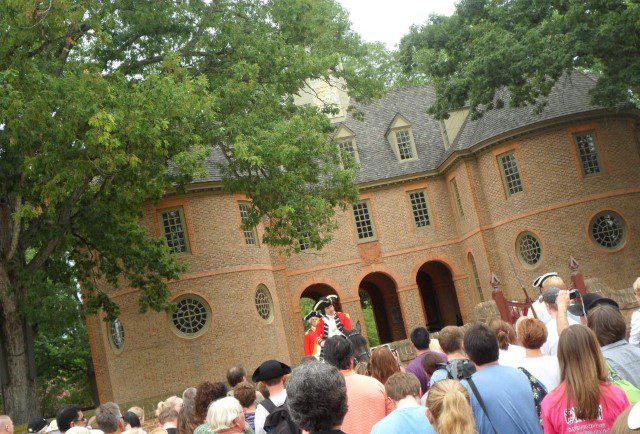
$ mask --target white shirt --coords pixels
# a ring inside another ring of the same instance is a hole
[[[265,422],[267,417],[269,413],[263,405],[257,405],[255,413],[255,434],[266,434],[264,427]],[[280,392],[270,396],[269,398],[275,406],[283,405],[287,397],[286,389],[284,389]]]
[[[520,366],[524,368],[540,381],[546,388],[548,393],[552,392],[560,383],[560,372],[559,363],[557,357],[549,356],[543,356],[539,357],[525,357],[521,362]]]
[[[537,315],[539,320],[540,320],[546,325],[549,321],[553,319],[549,313],[545,303],[540,300],[540,298],[531,304]],[[580,317],[576,316],[569,312],[567,312],[567,317],[577,323],[580,323]],[[529,318],[534,318],[532,310],[529,310],[527,316]]]
[[[518,367],[526,355],[526,351],[523,347],[516,345],[510,344],[507,350],[499,349],[499,364],[505,366]]]
[[[539,320],[546,324],[550,320],[552,319],[546,307],[545,303],[538,299],[532,303],[532,307],[535,311]],[[529,309],[527,317],[534,318],[533,311]]]
[[[557,320],[552,318],[550,321],[545,324],[547,331],[547,339],[545,343],[541,348],[543,354],[551,356],[557,356],[557,350],[559,338],[557,327]],[[574,325],[579,323],[572,319],[573,318],[567,317],[569,326]]]
[[[636,310],[632,315],[631,319],[629,343],[636,346],[640,346],[640,310]]]
[[[324,321],[328,326],[328,333],[326,337],[327,338],[338,335],[343,335],[338,328],[337,323],[336,321],[337,317],[336,315],[332,316],[326,316],[324,317]]]

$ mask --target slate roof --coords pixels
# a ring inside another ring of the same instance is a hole
[[[546,108],[539,114],[535,114],[532,107],[513,108],[507,107],[485,113],[481,119],[474,121],[468,118],[455,139],[449,149],[445,148],[439,121],[426,114],[427,109],[436,98],[432,86],[418,86],[399,89],[390,92],[380,99],[364,106],[357,107],[365,115],[362,121],[354,119],[350,114],[340,125],[345,125],[355,133],[355,139],[359,154],[361,168],[356,179],[357,184],[364,183],[430,171],[436,169],[454,152],[468,149],[488,139],[545,121],[601,109],[591,104],[589,90],[595,86],[595,79],[579,72],[559,79],[549,96]],[[385,134],[396,114],[400,114],[410,122],[414,137],[418,159],[399,163]],[[217,149],[205,164],[209,174],[208,178],[195,180],[195,182],[216,181],[222,179],[218,164],[225,162],[222,154]],[[508,106],[508,94],[504,91],[503,96]]]

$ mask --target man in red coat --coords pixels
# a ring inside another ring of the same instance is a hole
[[[318,358],[320,354],[320,348],[318,344],[316,333],[318,323],[322,317],[319,313],[315,311],[311,311],[304,317],[304,321],[310,322],[310,327],[305,334],[304,341],[304,352],[305,356],[314,356]]]
[[[328,295],[330,296],[323,297],[316,303],[315,310],[321,313],[322,317],[319,321],[316,327],[316,333],[317,341],[321,342],[330,337],[337,335],[341,335],[346,336],[346,332],[351,330],[351,324],[350,317],[346,314],[335,311],[335,303],[338,298],[336,295]]]

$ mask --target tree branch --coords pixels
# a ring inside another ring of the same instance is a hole
[[[26,268],[27,272],[33,272],[41,267],[60,244],[65,236],[64,231],[69,228],[72,220],[72,212],[74,206],[86,191],[90,184],[92,176],[87,174],[83,183],[74,190],[61,208],[62,210],[57,220],[56,226],[61,229],[61,232],[54,236],[42,247],[38,251],[32,260],[28,264]]]

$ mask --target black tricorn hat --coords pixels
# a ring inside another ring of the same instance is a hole
[[[46,427],[48,426],[48,424],[47,420],[41,417],[37,417],[30,420],[28,426],[28,433],[36,433],[42,430]]]
[[[313,310],[312,310],[304,317],[304,321],[309,321],[313,318],[315,317],[318,318],[322,318],[322,314],[321,316],[317,311]]]
[[[316,311],[323,312],[325,308],[329,306],[334,305],[339,296],[335,295],[329,295],[319,299],[314,308]]]
[[[287,365],[283,363],[276,360],[267,360],[260,365],[254,372],[252,376],[252,381],[254,382],[267,381],[272,379],[281,377],[290,373],[291,373],[291,368]]]

